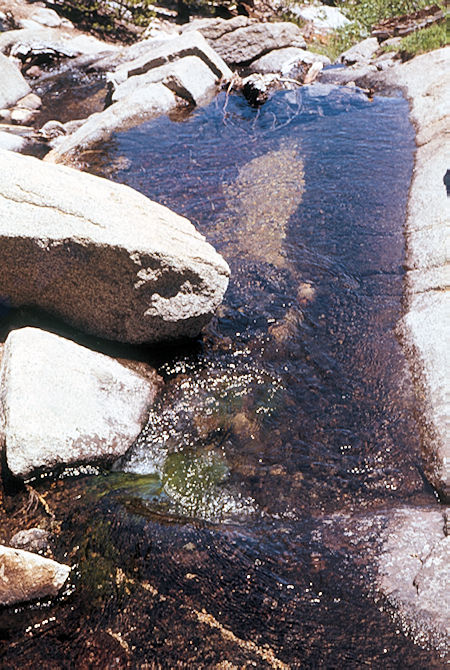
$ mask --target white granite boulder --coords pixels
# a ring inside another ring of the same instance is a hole
[[[188,56],[175,62],[151,69],[144,74],[130,77],[116,88],[112,95],[112,103],[125,99],[140,88],[144,89],[150,84],[161,82],[175,94],[193,104],[198,105],[206,101],[216,93],[218,81],[211,69],[197,56]]]
[[[128,187],[66,167],[42,162],[30,157],[0,150],[0,296],[12,306],[35,306],[57,316],[81,330],[108,339],[132,343],[159,342],[197,336],[221,302],[228,284],[229,268],[223,259],[189,221]]]
[[[157,392],[158,385],[115,360],[51,333],[28,327],[10,332],[5,344],[0,371],[0,442],[5,450],[8,467],[15,476],[28,479],[42,472],[50,472],[62,467],[84,464],[107,464],[124,455],[140,432]]]
[[[288,47],[304,48],[306,44],[301,31],[296,24],[288,22],[264,23],[259,22],[237,21],[242,17],[236,17],[228,21],[221,19],[214,19],[214,23],[206,23],[203,28],[198,22],[198,30],[204,34],[208,42],[225,62],[232,65],[243,65],[248,64],[273,50]]]
[[[450,121],[450,109],[447,101],[450,82],[450,46],[417,57],[380,75],[386,84],[402,88],[411,102],[411,117],[416,129],[417,150],[409,198],[406,225],[407,253],[407,312],[400,326],[408,352],[412,354],[411,358],[416,384],[424,412],[423,448],[426,474],[444,500],[450,500],[450,356],[448,343],[450,328],[450,229],[449,200],[443,178],[450,164],[450,149],[446,137]]]

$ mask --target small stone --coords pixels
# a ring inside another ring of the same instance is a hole
[[[0,545],[0,605],[11,605],[57,595],[67,580],[70,572],[70,567],[34,553]]]
[[[36,65],[32,65],[34,66],[29,67],[26,72],[27,77],[34,79],[35,78],[39,78],[43,73],[42,69],[38,66]]]
[[[40,138],[46,140],[50,140],[55,138],[66,134],[66,130],[64,124],[55,120],[51,120],[46,123],[42,127],[38,132]]]
[[[11,122],[20,125],[29,125],[33,120],[35,116],[36,112],[25,108],[15,107],[11,112]]]
[[[50,542],[49,542],[51,535],[48,531],[38,528],[31,528],[33,529],[23,530],[18,532],[12,537],[9,543],[11,547],[37,553],[46,553],[50,547]]]
[[[311,84],[317,77],[322,70],[323,68],[323,63],[317,61],[313,63],[312,64],[309,69],[305,76],[304,81],[303,83],[306,85]]]
[[[379,48],[378,39],[369,37],[350,48],[340,55],[339,61],[347,65],[352,65],[356,63],[369,63]]]
[[[42,101],[40,97],[34,93],[30,93],[16,103],[16,106],[22,108],[29,110],[36,110],[40,108],[42,104]]]

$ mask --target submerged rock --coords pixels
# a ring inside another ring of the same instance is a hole
[[[232,240],[233,253],[237,253],[234,244],[239,249],[245,249],[249,257],[260,262],[270,263],[279,268],[285,267],[287,263],[283,248],[285,241],[289,219],[302,201],[304,190],[304,164],[297,146],[293,144],[284,143],[278,149],[256,157],[241,167],[235,181],[230,184],[222,185],[230,214],[243,222],[238,233]]]
[[[12,537],[9,543],[11,547],[37,553],[42,553],[44,554],[49,551],[51,534],[47,531],[39,528],[31,528],[31,529],[19,531]]]
[[[12,306],[36,306],[89,333],[113,340],[134,343],[157,342],[197,336],[221,302],[228,284],[229,268],[223,259],[195,229],[189,221],[127,187],[65,167],[40,162],[36,159],[0,151],[0,165],[3,176],[0,185],[0,296]]]
[[[8,107],[13,105],[20,99],[30,93],[30,88],[19,70],[14,63],[10,61],[7,57],[0,53],[0,108]]]
[[[0,545],[0,605],[11,605],[57,595],[65,583],[70,573],[70,567],[68,566],[30,552]]]
[[[10,332],[5,344],[0,372],[0,442],[4,445],[8,467],[15,476],[27,479],[41,472],[68,465],[73,465],[111,462],[126,452],[140,432],[157,391],[157,386],[115,360],[53,334],[34,328],[25,328]]]

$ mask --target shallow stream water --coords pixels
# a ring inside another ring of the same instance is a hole
[[[113,137],[107,146],[89,156],[88,170],[127,184],[190,219],[228,261],[232,275],[225,302],[199,342],[172,350],[141,350],[136,355],[156,365],[167,384],[139,440],[111,473],[65,478],[42,486],[61,523],[60,559],[78,565],[73,589],[57,604],[19,610],[14,619],[1,619],[5,645],[1,656],[6,667],[13,667],[134,668],[271,668],[438,668],[442,663],[434,653],[417,647],[384,609],[373,592],[370,554],[376,548],[351,539],[349,532],[325,532],[339,520],[359,517],[407,503],[425,505],[435,500],[423,477],[412,383],[395,328],[402,313],[405,209],[413,162],[414,140],[406,102],[400,97],[376,97],[371,101],[358,90],[317,85],[278,93],[259,110],[252,109],[241,96],[220,94],[210,105],[175,119],[163,117]]]

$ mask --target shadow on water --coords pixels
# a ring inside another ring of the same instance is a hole
[[[260,110],[251,109],[240,96],[223,96],[179,122],[161,118],[114,137],[88,170],[130,185],[192,220],[228,261],[233,273],[223,306],[200,340],[189,349],[129,352],[129,356],[152,362],[165,379],[165,388],[140,438],[110,474],[63,479],[41,485],[61,524],[59,558],[77,566],[73,579],[76,589],[48,608],[24,608],[11,620],[0,612],[5,667],[34,667],[41,659],[49,668],[258,667],[279,668],[442,667],[437,656],[414,645],[376,603],[370,589],[370,554],[377,550],[376,538],[361,538],[358,546],[337,530],[326,542],[320,529],[337,518],[349,518],[406,503],[425,504],[433,499],[423,482],[411,379],[394,330],[401,313],[404,246],[402,230],[415,145],[404,99],[377,97],[371,102],[357,91],[319,85],[277,94]]]

